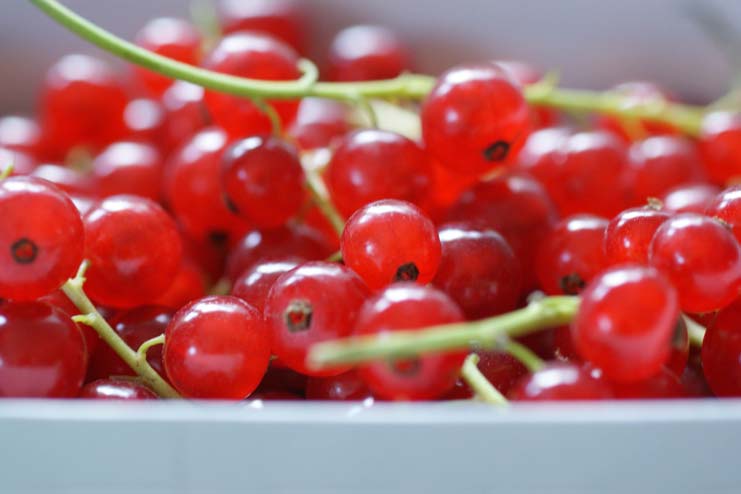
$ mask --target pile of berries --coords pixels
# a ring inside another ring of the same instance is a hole
[[[698,136],[687,136],[669,122],[635,118],[620,110],[577,123],[552,107],[529,105],[522,89],[541,80],[538,71],[521,62],[491,61],[455,67],[441,75],[422,103],[403,107],[419,116],[421,139],[378,128],[358,128],[357,108],[346,102],[308,97],[298,100],[257,101],[209,90],[133,66],[123,74],[89,55],[68,55],[52,66],[45,77],[35,117],[0,117],[0,168],[13,164],[12,174],[0,180],[0,397],[72,397],[137,400],[157,398],[113,347],[92,329],[102,316],[131,350],[164,333],[164,344],[146,350],[147,364],[182,397],[198,399],[425,400],[471,398],[476,392],[460,374],[467,353],[478,354],[478,370],[495,389],[512,400],[578,400],[741,396],[741,187],[729,185],[741,178],[741,115],[729,111],[704,114]],[[244,78],[277,81],[298,80],[307,29],[300,0],[225,2],[218,3],[222,38],[206,40],[189,21],[167,18],[151,20],[136,36],[136,45],[177,61]],[[522,332],[514,341],[531,356],[506,352],[507,346],[454,348],[351,364],[316,367],[307,357],[314,344],[343,338],[466,323],[505,314],[548,295],[580,295],[581,303],[571,325]],[[398,36],[382,27],[354,26],[337,33],[327,53],[322,80],[344,82],[392,79],[413,68],[412,55]],[[675,100],[667,91],[647,82],[630,82],[612,88],[626,108]],[[97,308],[86,320],[71,317],[87,311],[69,297],[69,282],[86,259],[84,291]],[[690,337],[701,325],[707,328],[704,339]],[[327,211],[346,222],[340,230]],[[315,156],[328,157],[317,168]]]

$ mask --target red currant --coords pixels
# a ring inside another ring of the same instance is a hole
[[[157,399],[157,395],[144,385],[133,381],[118,379],[101,379],[89,383],[84,386],[79,394],[79,398],[88,399],[104,400],[133,401]]]
[[[183,81],[176,81],[163,95],[161,99],[162,106],[165,112],[165,134],[164,147],[169,150],[175,147],[208,125],[210,118],[205,106],[205,91],[202,87]]]
[[[717,396],[726,397],[741,397],[741,300],[737,299],[734,303],[718,312],[714,322],[707,327],[702,346],[702,369],[710,387]]]
[[[179,270],[169,287],[159,296],[154,300],[154,304],[177,309],[190,302],[202,297],[206,295],[205,277],[203,272],[194,261],[184,257]]]
[[[304,97],[299,104],[296,116],[294,121],[288,130],[288,134],[298,145],[302,149],[308,150],[318,148],[329,147],[335,139],[350,131],[350,109],[345,103],[328,99]]]
[[[366,384],[360,377],[356,371],[352,370],[335,376],[323,377],[312,377],[307,381],[306,394],[306,399],[313,400],[350,401],[357,401],[373,397]]]
[[[718,219],[730,227],[737,241],[741,243],[741,186],[737,185],[724,190],[715,197],[708,205],[704,214]]]
[[[542,72],[527,63],[517,60],[496,60],[494,63],[506,70],[512,79],[519,83],[522,87],[540,82],[543,78]],[[553,126],[559,121],[559,115],[553,108],[542,106],[532,108],[532,119],[536,128],[541,128]]]
[[[610,221],[604,234],[604,247],[607,263],[611,265],[626,263],[648,264],[648,255],[650,243],[656,231],[671,215],[667,212],[650,207],[633,208],[623,211]]]
[[[391,79],[398,76],[410,67],[409,55],[406,46],[392,31],[382,26],[360,25],[346,28],[339,32],[333,39],[329,49],[327,74],[330,80],[337,81],[363,81],[368,80]]]
[[[703,214],[710,204],[721,191],[721,189],[711,184],[691,184],[677,187],[669,191],[660,199],[664,210],[675,213],[682,213],[687,212]]]
[[[597,379],[581,368],[572,364],[560,363],[550,363],[543,368],[521,379],[513,388],[509,394],[510,399],[517,401],[565,401],[598,400],[610,399],[612,394],[608,385],[603,379]]]
[[[666,89],[650,81],[631,81],[622,83],[610,88],[610,91],[619,94],[622,99],[621,109],[628,110],[634,107],[651,103],[656,104],[671,102],[675,99]],[[675,128],[668,124],[647,120],[639,119],[625,123],[615,116],[601,116],[597,121],[598,126],[613,133],[626,141],[631,141],[632,136],[625,127],[635,126],[634,130],[642,134],[656,135],[667,134],[673,134],[677,132]]]
[[[288,258],[284,260],[269,260],[255,264],[241,275],[234,283],[231,291],[231,295],[238,297],[250,304],[261,312],[264,312],[266,300],[270,289],[278,278],[283,274],[296,268],[301,261],[294,258]]]
[[[687,394],[678,376],[667,368],[662,367],[658,374],[644,380],[632,382],[612,382],[609,384],[616,399],[671,399],[686,398]]]
[[[172,144],[168,142],[167,127],[167,115],[162,104],[155,100],[143,98],[130,101],[127,105],[124,112],[124,120],[126,128],[126,140],[130,141],[139,142],[152,145],[160,149],[164,152],[169,152]]]
[[[305,34],[306,28],[304,24],[305,15],[304,4],[298,0],[251,0],[247,2],[240,0],[221,0],[218,5],[218,11],[220,23],[225,34],[229,34],[238,31],[253,31],[265,33],[275,37],[290,45],[301,54],[305,51]]]
[[[31,118],[19,116],[7,116],[0,118],[0,147],[13,151],[24,153],[39,158],[43,158],[45,153],[42,132],[38,123]]]
[[[49,164],[42,164],[29,173],[29,176],[45,180],[53,184],[70,196],[75,195],[87,196],[93,193],[93,183],[90,177],[77,170],[65,166]]]
[[[160,197],[163,166],[160,154],[157,149],[148,144],[132,142],[119,142],[109,146],[100,154],[96,157],[93,163],[93,178],[97,193],[101,198],[119,194],[131,194],[157,201]]]
[[[707,171],[713,181],[721,185],[738,180],[741,176],[741,116],[734,112],[713,112],[704,116],[700,136],[700,148]]]
[[[476,351],[480,359],[477,365],[478,369],[495,388],[502,394],[508,394],[514,384],[523,376],[527,374],[527,368],[518,360],[507,353],[496,351]],[[467,399],[473,397],[473,392],[463,380],[459,379],[454,388],[445,397],[445,399]]]

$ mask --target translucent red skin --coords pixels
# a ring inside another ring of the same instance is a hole
[[[300,57],[291,47],[276,39],[259,33],[242,31],[225,36],[202,63],[205,68],[218,72],[241,77],[268,80],[294,80],[299,78],[301,74],[297,66]],[[228,132],[231,136],[236,138],[258,134],[269,134],[271,130],[270,119],[249,100],[213,91],[207,90],[205,94],[205,103],[215,123]],[[269,101],[285,124],[290,121],[296,113],[297,103],[293,101]]]
[[[688,366],[690,347],[689,335],[686,324],[683,317],[680,317],[675,325],[675,327],[671,342],[671,353],[665,367],[676,376],[682,376]]]
[[[221,159],[229,143],[229,138],[223,130],[215,127],[210,127],[200,131],[184,142],[181,147],[170,156],[165,168],[164,185],[164,194],[174,215],[189,234],[197,239],[215,238],[230,243],[241,237],[249,228],[249,223],[240,218],[228,209],[224,201],[221,183]]]
[[[100,379],[84,385],[78,398],[85,399],[125,401],[131,401],[150,400],[157,399],[157,395],[151,390],[142,384],[131,381],[116,379]]]
[[[463,311],[467,319],[477,319],[507,312],[516,308],[519,301],[522,285],[522,276],[520,267],[511,248],[500,234],[492,230],[477,230],[469,227],[456,225],[443,225],[438,232],[441,244],[441,261],[432,284],[446,293],[456,302]]]
[[[674,100],[673,96],[664,88],[650,81],[628,81],[613,86],[610,90],[622,95],[625,99],[622,106],[626,109],[651,102],[669,102]],[[627,142],[633,140],[632,136],[628,134],[625,128],[617,118],[607,115],[601,115],[596,122],[597,126],[614,134]],[[659,135],[674,134],[678,132],[676,128],[668,124],[642,119],[638,119],[637,124],[641,132],[651,135]]]
[[[601,369],[609,380],[620,382],[633,382],[647,379],[658,374],[670,355],[671,343],[679,313],[678,296],[676,291],[658,271],[648,267],[625,265],[604,271],[590,282],[582,293],[579,311],[571,325],[572,338],[580,355]]]
[[[250,395],[257,387],[266,372],[270,357],[270,337],[261,313],[245,302],[235,297],[225,296],[211,296],[193,302],[180,309],[167,327],[163,356],[166,372],[173,386],[186,398],[240,400]]]
[[[451,69],[442,75],[423,103],[421,117],[424,143],[431,155],[444,166],[462,175],[480,175],[502,164],[515,155],[526,137],[530,126],[530,110],[518,85],[511,80],[504,69],[491,64],[462,66]],[[508,152],[487,158],[485,151],[499,140],[508,144]]]
[[[347,217],[366,204],[383,199],[396,199],[410,202],[421,207],[428,196],[431,187],[432,177],[431,163],[427,155],[417,143],[396,133],[375,129],[362,129],[347,135],[339,141],[326,170],[324,177],[333,202],[343,216]]]
[[[241,275],[234,283],[231,290],[231,295],[238,297],[250,304],[261,312],[264,312],[266,300],[270,289],[276,280],[283,274],[297,267],[301,260],[294,258],[288,258],[281,260],[269,260],[255,264]]]
[[[53,150],[56,157],[63,158],[67,151],[75,146],[85,146],[96,150],[122,137],[125,133],[123,114],[128,99],[120,77],[105,63],[94,58],[83,55],[67,55],[49,69],[46,76],[39,104],[41,123],[45,138]]]
[[[418,271],[417,283],[425,284],[431,281],[435,275],[440,262],[441,252],[440,242],[434,224],[422,211],[411,203],[395,200],[382,200],[367,205],[355,212],[347,221],[341,240],[341,250],[344,263],[356,272],[371,289],[379,289],[395,281],[399,268],[410,263],[414,264]]]
[[[124,120],[126,128],[126,140],[131,141],[149,144],[158,148],[164,153],[169,153],[172,144],[168,142],[167,127],[167,114],[164,107],[158,100],[143,98],[139,98],[130,101],[127,105],[124,112]]]
[[[713,112],[704,116],[701,127],[699,140],[700,150],[708,173],[714,182],[723,185],[741,176],[741,118],[738,114],[731,112]]]
[[[93,192],[93,182],[90,176],[86,175],[75,169],[60,165],[48,164],[41,164],[30,172],[29,176],[42,179],[52,183],[68,195],[73,195],[92,196]]]
[[[5,302],[0,305],[0,397],[66,398],[77,397],[86,372],[87,358],[84,340],[81,332],[65,312],[51,305],[40,302]]]
[[[73,276],[82,260],[84,236],[83,225],[78,211],[70,199],[60,190],[48,182],[30,177],[13,177],[0,181],[0,298],[11,298],[15,300],[32,300],[55,291],[69,278]],[[32,257],[24,255],[19,262],[13,254],[13,246],[26,239],[36,245],[36,252]]]
[[[135,37],[135,42],[138,46],[162,56],[187,64],[196,65],[200,58],[202,38],[198,30],[190,23],[181,19],[162,17],[149,20],[143,28],[139,30]],[[159,74],[133,64],[132,68],[135,76],[145,89],[154,97],[159,97],[172,84],[173,80]]]
[[[593,377],[590,373],[578,366],[572,364],[551,362],[538,371],[524,377],[513,387],[508,396],[513,401],[568,401],[603,400],[612,398],[612,393],[606,381]]]
[[[216,7],[222,29],[225,34],[241,31],[253,31],[265,33],[275,37],[292,46],[297,52],[302,53],[306,52],[305,42],[306,32],[304,3],[299,0],[253,0],[246,2],[239,0],[221,0]]]
[[[523,274],[523,288],[530,289],[537,284],[534,263],[537,249],[548,233],[558,222],[558,213],[544,188],[529,176],[521,173],[505,173],[491,179],[480,182],[462,194],[456,203],[451,206],[447,214],[447,221],[459,223],[470,223],[474,226],[493,229],[502,235],[513,249]]]
[[[158,297],[153,302],[154,304],[169,307],[173,309],[178,309],[184,305],[206,295],[206,291],[205,276],[202,270],[190,259],[184,258],[179,270],[169,287]]]
[[[610,221],[605,231],[604,238],[604,251],[608,265],[614,265],[626,263],[648,264],[648,255],[650,243],[656,231],[665,221],[671,217],[670,213],[650,207],[642,207],[628,209],[621,212]]]
[[[380,335],[402,329],[412,330],[432,325],[460,322],[464,319],[462,312],[452,300],[442,292],[433,288],[410,283],[398,283],[388,287],[368,300],[360,312],[354,331],[355,335]],[[464,351],[426,353],[413,359],[410,372],[397,372],[389,360],[381,360],[362,365],[358,368],[358,373],[368,386],[374,396],[392,400],[428,400],[438,398],[450,390],[456,382],[465,356]]]
[[[551,295],[564,294],[563,283],[564,276],[577,275],[583,282],[587,283],[602,270],[606,267],[606,261],[602,246],[604,234],[608,223],[604,218],[588,215],[576,215],[566,218],[558,223],[548,235],[540,246],[535,259],[535,269],[542,290]],[[580,291],[577,286],[567,294],[575,294]]]
[[[93,161],[93,178],[96,194],[100,197],[107,197],[119,194],[131,194],[157,201],[161,198],[163,166],[161,155],[153,145],[133,142],[117,142],[104,149]]]
[[[91,262],[86,276],[85,290],[91,298],[102,305],[115,308],[128,308],[149,303],[167,289],[178,271],[182,260],[182,241],[173,220],[159,205],[145,198],[127,195],[118,195],[102,200],[84,216],[85,236],[85,258]]]
[[[33,119],[28,117],[11,115],[0,118],[0,147],[10,150],[16,151],[40,158],[45,158],[45,152],[41,129],[38,123]]]
[[[645,204],[648,198],[661,196],[673,188],[681,185],[706,181],[706,174],[695,144],[686,138],[678,136],[654,136],[634,143],[630,146],[626,181],[630,184],[633,202],[637,205]]]
[[[146,341],[164,333],[173,315],[173,310],[167,307],[147,305],[124,311],[119,313],[110,319],[110,324],[127,345],[136,350]],[[103,343],[98,345],[90,359],[86,381],[110,378],[112,376],[136,376],[135,372],[119,357],[111,347]],[[162,345],[157,345],[150,348],[147,352],[147,361],[160,375],[165,376],[162,358]]]
[[[716,218],[721,220],[730,227],[737,241],[741,242],[741,186],[735,185],[724,190],[713,199],[707,206],[705,213],[708,216]]]
[[[682,213],[686,212],[703,214],[707,208],[722,190],[716,186],[705,183],[697,184],[683,185],[672,189],[660,198],[664,210],[674,213]]]
[[[357,401],[372,398],[372,394],[365,383],[354,369],[338,375],[327,377],[312,377],[308,379],[306,389],[306,398],[310,400],[351,401]]]
[[[650,263],[665,275],[678,291],[682,310],[692,313],[701,313],[715,311],[728,305],[736,298],[741,287],[741,248],[730,230],[718,221],[707,217],[692,213],[681,213],[666,221],[657,231],[651,243],[649,257]]]
[[[381,26],[361,25],[356,25],[344,29],[337,33],[332,41],[329,49],[327,69],[328,80],[344,82],[389,79],[396,77],[406,70],[410,70],[410,57],[407,49],[403,42],[390,30]]]
[[[64,293],[61,289],[60,289],[37,299],[38,302],[43,302],[56,307],[67,313],[68,316],[71,317],[80,313],[80,311],[68,297]],[[90,356],[94,353],[101,341],[97,333],[92,327],[82,324],[77,324],[78,327],[82,333],[84,339],[89,362]]]
[[[517,381],[528,373],[527,368],[519,361],[510,355],[506,353],[495,351],[476,351],[480,358],[477,367],[490,383],[502,394],[508,394],[512,387]],[[473,397],[473,392],[463,380],[459,379],[453,389],[445,395],[444,399],[467,399]]]
[[[265,316],[270,328],[272,344],[272,351],[284,365],[297,372],[311,376],[330,376],[339,374],[348,370],[346,366],[317,369],[311,368],[307,363],[306,358],[311,345],[325,341],[343,338],[350,335],[361,307],[368,297],[369,289],[355,273],[345,266],[334,263],[315,261],[301,264],[292,270],[283,274],[273,283],[265,303]],[[291,329],[285,321],[287,312],[291,310],[291,305],[298,301],[306,303],[311,307],[310,323],[306,329]]]
[[[37,159],[31,155],[24,152],[0,147],[0,162],[3,163],[2,169],[5,170],[8,163],[13,163],[13,169],[10,176],[21,176],[30,174],[38,165]]]
[[[662,367],[658,374],[644,380],[632,382],[611,382],[610,387],[616,399],[678,399],[690,397],[688,392],[679,377],[672,371],[666,367]]]
[[[237,141],[229,147],[223,156],[221,178],[224,192],[235,212],[259,228],[278,227],[298,213],[306,198],[304,171],[295,148],[281,139],[271,136],[253,136]]]
[[[543,78],[542,72],[534,67],[525,62],[518,60],[495,60],[494,63],[508,71],[510,76],[523,87],[540,82]],[[553,108],[542,106],[533,106],[531,111],[534,128],[543,128],[552,126],[557,124],[560,119],[557,111]]]
[[[176,81],[165,91],[160,100],[165,112],[165,144],[167,149],[172,149],[209,124],[209,117],[205,105],[205,91],[202,87],[183,81]]]
[[[349,120],[350,114],[350,108],[343,102],[319,98],[308,97],[301,100],[298,107],[295,119],[287,131],[288,135],[295,141],[300,148],[306,150],[327,147],[337,138],[348,132],[352,128]]]
[[[326,258],[334,251],[326,242],[321,234],[312,228],[305,225],[289,224],[275,229],[253,230],[247,233],[232,249],[227,260],[226,275],[230,280],[235,280],[259,261],[275,260],[289,258],[294,258],[302,260],[317,260]]]
[[[708,384],[715,395],[722,397],[741,397],[741,303],[737,298],[735,302],[718,312],[714,322],[708,326],[703,340],[701,356],[702,360],[702,369]]]

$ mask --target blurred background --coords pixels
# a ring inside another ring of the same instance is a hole
[[[436,73],[456,63],[492,58],[511,58],[527,60],[543,70],[559,70],[563,86],[600,89],[628,79],[648,79],[658,82],[689,101],[702,102],[714,99],[726,91],[733,72],[726,52],[741,53],[741,46],[715,22],[697,23],[697,12],[713,13],[718,20],[741,32],[741,1],[705,0],[631,0],[609,1],[581,0],[448,0],[305,0],[308,14],[312,17],[313,59],[320,61],[332,35],[341,27],[355,23],[382,23],[392,28],[413,46],[417,70]],[[26,1],[6,1],[0,19],[0,56],[6,63],[1,82],[0,109],[3,113],[30,110],[44,69],[63,54],[75,51],[101,53],[55,24]],[[104,27],[128,39],[153,15],[189,16],[190,0],[63,0],[65,4]]]

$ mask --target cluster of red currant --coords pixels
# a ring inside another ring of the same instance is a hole
[[[428,400],[432,399],[543,400],[741,396],[741,187],[722,188],[741,177],[741,116],[678,104],[665,91],[649,83],[627,83],[602,94],[562,90],[521,62],[489,62],[452,68],[437,79],[410,74],[410,52],[391,31],[362,25],[342,30],[332,42],[320,83],[314,65],[305,60],[304,21],[299,0],[219,2],[220,37],[205,36],[186,20],[153,19],[137,34],[135,47],[106,33],[51,0],[32,0],[38,7],[80,35],[139,64],[123,78],[102,61],[83,55],[64,56],[46,74],[37,117],[0,118],[0,162],[13,168],[0,179],[0,396],[140,399],[163,397],[211,398]],[[374,99],[394,99],[399,112],[417,124],[403,133],[378,117]],[[595,117],[587,131],[578,130],[562,109]]]

